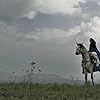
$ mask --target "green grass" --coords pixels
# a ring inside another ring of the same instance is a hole
[[[30,85],[28,84],[0,84],[0,100],[100,100],[100,85],[96,85],[94,86],[87,84],[88,85],[78,86],[74,86],[63,84],[64,85],[53,84],[49,84],[45,85],[41,84],[32,84],[31,87],[31,94],[30,91]]]

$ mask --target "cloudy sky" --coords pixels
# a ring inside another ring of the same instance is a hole
[[[99,46],[100,40],[100,8],[100,1],[98,0],[45,0],[0,0],[0,69],[1,71],[10,72],[14,71],[18,74],[22,73],[20,69],[27,68],[25,64],[30,62],[34,60],[42,71],[44,73],[51,73],[61,75],[65,77],[73,75],[81,77],[81,68],[80,64],[81,58],[80,56],[76,56],[75,53],[76,42],[84,42],[84,44],[87,48],[88,50],[89,42],[89,38],[92,37],[97,41],[98,50],[100,48],[100,44]],[[99,74],[97,72],[97,74],[95,76]]]

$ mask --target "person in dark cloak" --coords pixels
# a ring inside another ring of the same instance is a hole
[[[98,49],[97,50],[96,41],[92,38],[90,38],[90,39],[89,52],[94,52],[98,55],[97,56],[98,61],[100,62],[100,53]],[[96,67],[95,66],[95,70],[99,70],[100,72],[100,63],[99,63],[98,64],[94,63]],[[93,58],[94,60],[94,58],[90,56],[90,58]],[[92,59],[91,61],[93,61]],[[95,57],[95,56],[94,55],[94,57]]]
[[[89,48],[89,52],[96,52],[99,60],[100,62],[100,53],[98,49],[97,50],[96,41],[92,38],[90,38],[90,43]]]

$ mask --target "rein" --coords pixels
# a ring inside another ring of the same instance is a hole
[[[86,61],[82,60],[82,62],[92,62],[90,61]]]
[[[89,53],[89,51],[85,52],[83,54]]]

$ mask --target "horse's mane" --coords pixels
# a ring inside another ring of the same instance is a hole
[[[76,44],[82,48],[85,48],[83,44],[79,43],[80,44]]]
[[[84,43],[79,43],[77,44],[81,49],[82,47],[85,51],[89,51],[87,49],[83,44]]]

